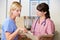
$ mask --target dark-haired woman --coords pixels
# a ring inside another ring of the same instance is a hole
[[[48,35],[53,36],[53,35],[55,31],[55,26],[53,22],[50,18],[49,6],[45,3],[42,3],[38,5],[36,9],[37,9],[37,16],[39,16],[38,19],[35,20],[32,25],[31,31],[33,34],[34,35],[38,37],[39,39],[39,37],[43,37]]]

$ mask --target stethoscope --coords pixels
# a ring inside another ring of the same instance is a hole
[[[38,21],[40,17],[39,16],[35,23],[34,28],[33,34],[34,32],[35,34],[35,30],[37,22]],[[43,26],[47,25],[46,24],[46,18],[41,24],[41,25],[44,24]]]

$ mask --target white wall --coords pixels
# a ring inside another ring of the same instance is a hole
[[[21,16],[29,16],[29,0],[21,0],[22,8]]]
[[[55,26],[57,33],[55,39],[56,40],[60,40],[60,17],[59,19],[60,15],[60,0],[50,0],[50,10],[51,16],[54,22],[55,22]]]
[[[2,23],[6,17],[6,0],[0,0],[0,24],[2,24]]]

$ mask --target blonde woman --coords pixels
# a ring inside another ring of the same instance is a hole
[[[25,28],[17,28],[15,22],[15,20],[17,16],[20,16],[21,10],[22,7],[20,3],[15,1],[16,2],[13,2],[10,8],[10,17],[6,19],[2,25],[2,39],[0,40],[18,40],[18,34],[20,30],[21,32],[21,29],[24,33]]]

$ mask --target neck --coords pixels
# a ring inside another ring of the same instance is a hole
[[[43,20],[47,17],[43,16],[39,18],[41,19],[39,20]]]
[[[43,16],[39,18],[38,23],[42,22],[44,19],[45,21],[45,18],[47,17]]]
[[[16,17],[12,15],[10,15],[10,18],[15,21]]]

